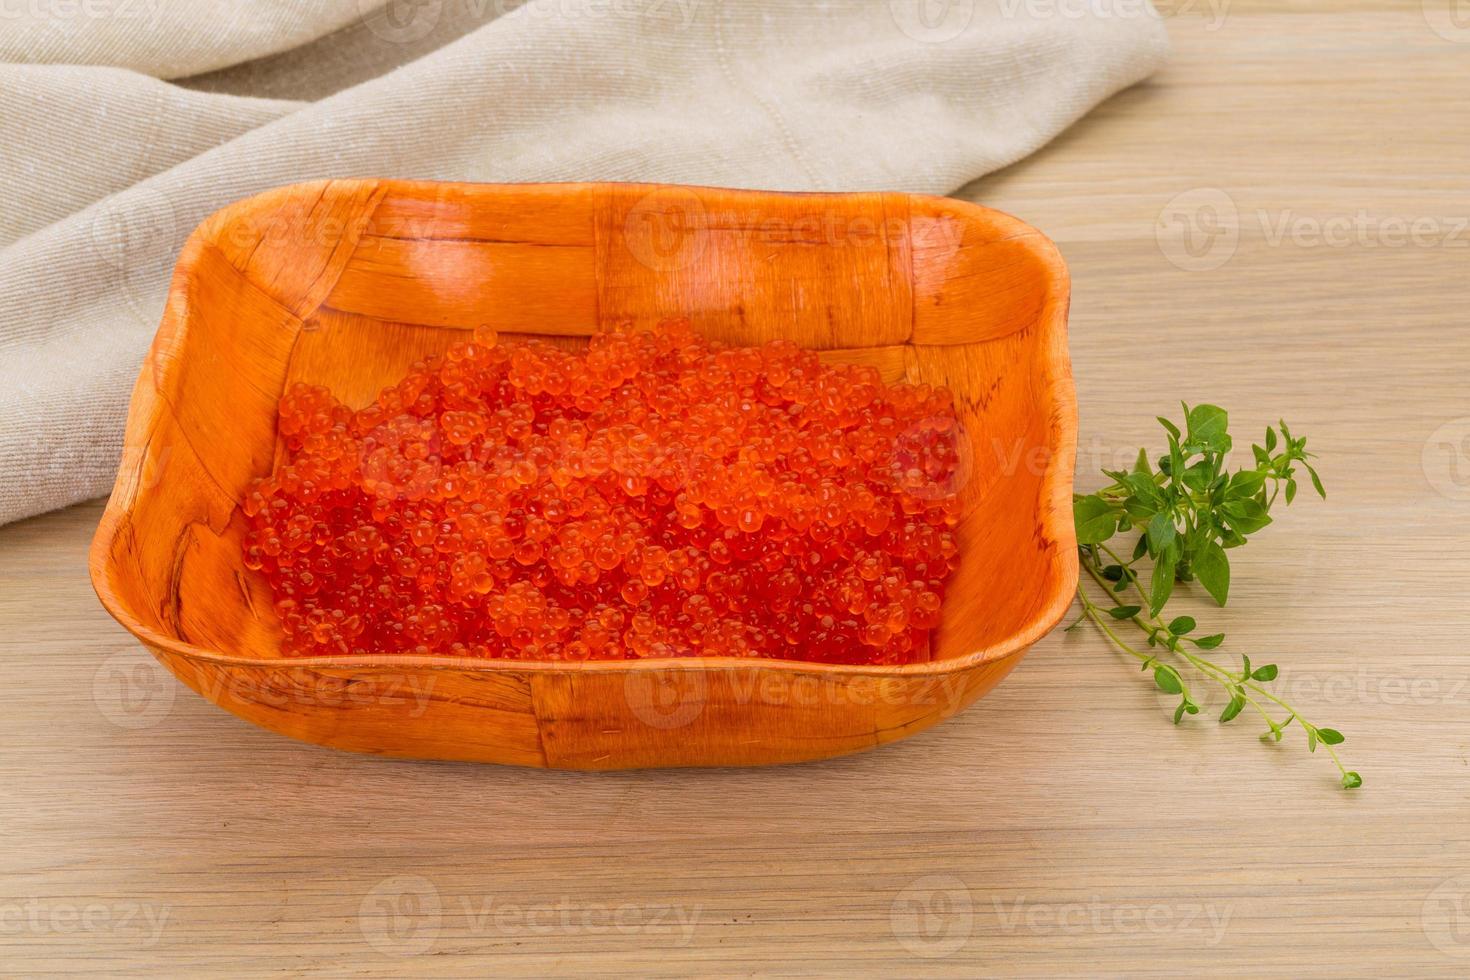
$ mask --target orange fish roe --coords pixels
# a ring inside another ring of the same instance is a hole
[[[286,459],[246,494],[245,564],[270,581],[288,655],[412,652],[545,661],[691,656],[770,657],[840,663],[902,663],[924,660],[956,556],[958,429],[950,393],[921,386],[885,386],[872,366],[829,365],[785,340],[757,348],[730,348],[701,339],[681,320],[648,332],[617,331],[594,336],[585,353],[568,353],[544,342],[500,344],[488,329],[424,362],[357,412],[322,388],[296,384],[281,399],[279,421]]]

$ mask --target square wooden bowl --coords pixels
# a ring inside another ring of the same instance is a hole
[[[952,200],[890,193],[782,194],[654,185],[489,185],[341,180],[286,187],[237,203],[203,223],[180,256],[161,326],[132,396],[122,467],[91,551],[91,577],[104,606],[182,680],[218,705],[271,730],[337,748],[391,755],[581,769],[770,763],[814,759],[862,750],[910,735],[961,709],[992,688],[1066,611],[1078,576],[1070,501],[1077,421],[1065,339],[1069,278],[1052,242],[1014,217]],[[278,398],[292,381],[324,384],[351,404],[362,405],[419,359],[489,322],[505,337],[538,335],[572,346],[611,323],[651,321],[683,315],[710,337],[749,345],[785,336],[831,360],[873,364],[885,377],[950,386],[964,425],[962,552],[928,662],[886,667],[717,659],[536,663],[386,655],[282,659],[268,586],[242,566],[240,500],[249,482],[274,466]]]

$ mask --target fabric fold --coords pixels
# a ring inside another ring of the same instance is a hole
[[[399,10],[394,44],[418,44],[451,15],[465,32],[408,64],[310,103],[203,92],[111,69],[1,68],[0,135],[0,171],[13,181],[35,170],[33,186],[7,201],[0,236],[0,523],[108,492],[118,458],[128,391],[159,320],[174,257],[192,228],[220,206],[274,186],[323,177],[387,177],[492,181],[647,180],[786,190],[894,190],[943,194],[1031,152],[1107,96],[1150,75],[1167,56],[1162,20],[1146,6],[1103,15],[1021,3],[837,0],[818,4],[761,0],[622,0],[594,5],[588,0],[536,0],[479,24],[447,12],[448,0]],[[430,17],[440,9],[428,31],[415,32],[412,16]],[[360,53],[360,29],[341,34]],[[326,59],[332,36],[312,43]]]

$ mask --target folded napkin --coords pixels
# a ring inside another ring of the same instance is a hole
[[[947,191],[1029,154],[1104,98],[1154,72],[1168,52],[1164,25],[1144,0],[394,0],[191,0],[80,0],[70,4],[11,4],[0,32],[0,467],[0,524],[108,492],[118,462],[127,398],[161,314],[172,264],[187,234],[207,215],[232,201],[281,184],[329,176],[511,181],[644,180],[773,189]]]

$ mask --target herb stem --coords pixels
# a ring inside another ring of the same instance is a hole
[[[1252,669],[1248,655],[1237,673],[1194,651],[1214,650],[1224,639],[1224,633],[1193,639],[1196,621],[1188,615],[1166,620],[1162,611],[1178,582],[1197,582],[1221,605],[1225,605],[1231,578],[1228,549],[1237,548],[1272,521],[1269,513],[1284,486],[1287,506],[1297,493],[1296,466],[1305,469],[1318,495],[1326,496],[1304,439],[1292,435],[1284,422],[1267,429],[1265,444],[1251,446],[1256,466],[1228,473],[1224,462],[1232,447],[1225,411],[1211,405],[1185,406],[1185,429],[1161,417],[1159,421],[1168,434],[1169,454],[1157,457],[1157,469],[1142,449],[1130,471],[1103,471],[1112,482],[1097,493],[1073,495],[1081,564],[1096,587],[1115,604],[1110,609],[1093,600],[1080,580],[1077,589],[1085,620],[1089,618],[1115,647],[1154,670],[1154,682],[1161,690],[1181,695],[1173,720],[1200,712],[1178,668],[1188,666],[1223,688],[1232,698],[1219,719],[1227,723],[1249,705],[1270,727],[1261,738],[1280,742],[1282,731],[1295,720],[1305,731],[1310,749],[1323,745],[1350,789],[1361,785],[1361,776],[1344,768],[1333,746],[1344,741],[1340,732],[1311,724],[1290,703],[1257,682],[1274,680],[1279,672],[1274,663]],[[1131,530],[1142,532],[1128,561],[1107,543],[1118,533]],[[1148,652],[1126,642],[1117,627],[1130,620],[1148,642]],[[1152,562],[1152,575],[1147,589],[1134,566],[1146,555]],[[1139,596],[1139,605],[1118,605],[1118,595],[1130,587]],[[1160,662],[1168,653],[1178,657],[1178,665]],[[1271,712],[1286,711],[1286,718],[1278,723]]]
[[[1228,690],[1241,686],[1225,669],[1205,658],[1192,654],[1184,649],[1165,646],[1167,650],[1179,656]],[[1079,582],[1079,596],[1088,615],[1117,646],[1146,662],[1157,658],[1142,654],[1121,641],[1113,630],[1092,611],[1100,608],[1085,595]],[[1267,723],[1275,727],[1275,720],[1260,702],[1250,695],[1242,691],[1242,696],[1246,703],[1260,714]],[[1106,591],[1108,587],[1106,580],[1101,577],[1093,564],[1089,563],[1084,566],[1090,577]],[[1152,632],[1151,626],[1136,615],[1129,618],[1147,632]],[[1262,690],[1252,682],[1249,687],[1275,700],[1274,696]],[[1103,546],[1110,556],[1118,558],[1111,550]],[[1283,703],[1289,712],[1293,709]]]

